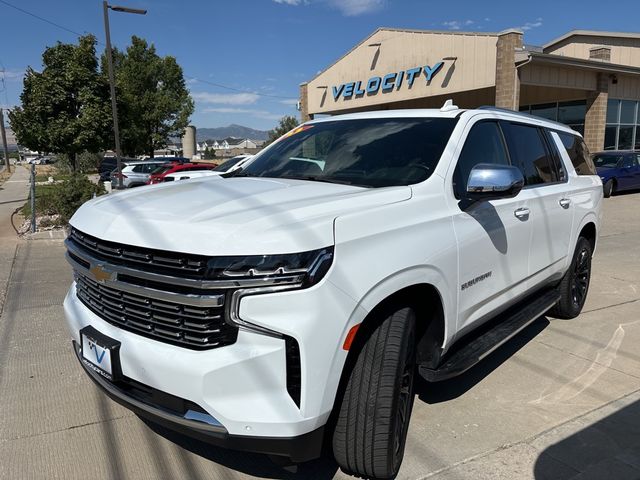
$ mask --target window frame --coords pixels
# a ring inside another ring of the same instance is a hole
[[[510,129],[510,125],[518,125],[536,129],[549,159],[550,165],[553,172],[555,174],[556,180],[552,182],[544,182],[531,185],[526,183],[526,176],[525,179],[525,184],[522,190],[527,190],[533,188],[541,188],[549,186],[564,184],[568,182],[568,176],[565,171],[566,180],[561,180],[554,161],[552,152],[550,150],[546,140],[546,135],[543,131],[549,127],[544,127],[539,125],[510,119],[508,120],[502,119],[500,121],[502,129],[504,133],[510,158],[512,157],[511,150],[511,143],[514,137]],[[519,165],[511,163],[520,169],[524,178],[525,173]]]

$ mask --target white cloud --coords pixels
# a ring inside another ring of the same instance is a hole
[[[259,98],[258,94],[250,93],[240,93],[226,94],[202,92],[196,92],[191,94],[194,100],[204,103],[213,104],[242,105],[247,105],[254,104]]]
[[[446,21],[441,24],[451,30],[459,30],[461,27],[461,25],[459,21]]]
[[[460,30],[462,26],[468,27],[477,23],[473,20],[469,19],[465,20],[454,20],[442,22],[442,25],[446,27],[447,29],[452,30]]]
[[[296,99],[286,99],[280,101],[281,104],[289,106],[296,106],[298,102],[298,100]]]
[[[308,5],[313,1],[318,3],[322,2],[326,3],[333,8],[339,10],[344,16],[356,16],[373,12],[383,8],[387,0],[272,0],[276,3],[289,5],[293,6]]]
[[[525,24],[518,27],[520,30],[525,31],[531,30],[531,29],[539,27],[543,25],[542,18],[538,18],[533,22],[526,22]]]
[[[356,16],[373,12],[382,9],[385,4],[385,0],[329,0],[330,5],[340,11],[344,16]]]
[[[284,115],[270,112],[265,110],[259,110],[238,108],[220,107],[210,107],[202,110],[203,113],[212,113],[235,114],[241,114],[250,115],[257,118],[272,120],[278,120]]]

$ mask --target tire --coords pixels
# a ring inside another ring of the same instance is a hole
[[[367,478],[386,479],[397,476],[402,461],[413,401],[413,384],[415,373],[415,335],[416,324],[415,313],[409,308],[402,308],[387,316],[382,322],[367,338],[350,373],[336,422],[333,438],[333,451],[336,460],[344,472]]]
[[[614,183],[613,179],[608,179],[603,186],[603,190],[604,196],[605,198],[609,198],[614,192]]]
[[[559,286],[559,290],[561,297],[557,304],[549,311],[550,315],[556,318],[565,319],[571,319],[577,317],[580,313],[584,305],[587,295],[590,281],[591,269],[591,264],[593,249],[591,244],[585,237],[579,237],[573,257],[569,269],[561,281]]]

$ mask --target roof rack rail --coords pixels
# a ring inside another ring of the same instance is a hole
[[[478,107],[478,110],[482,110],[502,112],[533,119],[540,120],[553,124],[567,128],[572,128],[568,126],[568,125],[542,117],[534,115],[524,112],[516,111],[509,109],[487,105]]]

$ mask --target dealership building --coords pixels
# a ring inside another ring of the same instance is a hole
[[[540,47],[525,44],[523,32],[514,29],[497,33],[432,31],[380,28],[311,80],[300,85],[300,106],[303,122],[316,116],[375,110],[418,108],[440,108],[448,98],[461,108],[473,108],[485,105],[523,111],[567,124],[583,134],[590,150],[640,148],[640,34],[574,30]]]

